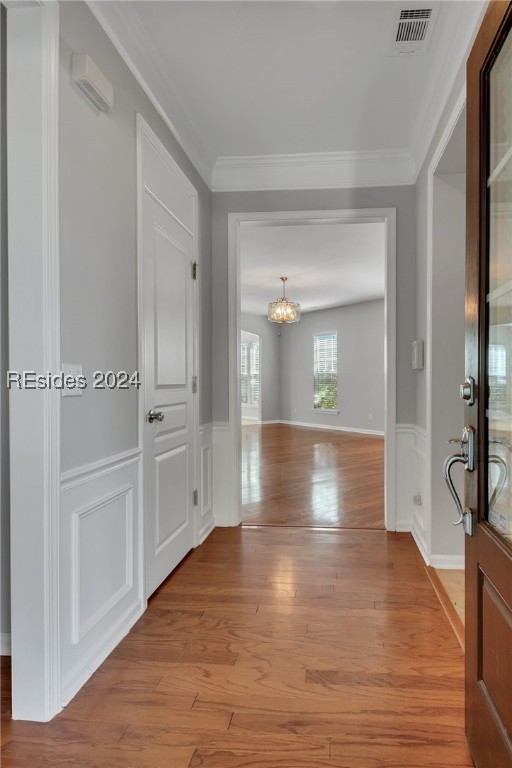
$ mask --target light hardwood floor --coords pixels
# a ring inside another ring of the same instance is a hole
[[[353,433],[298,427],[280,424],[255,424],[242,426],[242,524],[259,525],[384,529],[384,438]]]
[[[421,558],[410,535],[371,531],[316,531],[288,528],[238,529],[216,529],[202,546],[191,553],[152,598],[146,614],[66,709],[48,725],[9,721],[7,696],[3,697],[2,768],[338,768],[460,768],[472,765],[464,737],[463,717],[464,701],[463,654],[428,579]],[[4,665],[4,683],[9,671]]]

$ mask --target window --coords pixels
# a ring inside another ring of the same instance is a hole
[[[502,344],[490,344],[488,351],[489,402],[494,406],[501,405],[505,405],[507,401],[507,353],[506,346]]]
[[[260,391],[259,342],[241,342],[241,402],[245,405],[259,405]]]
[[[314,409],[327,410],[338,410],[338,333],[330,333],[314,336]]]

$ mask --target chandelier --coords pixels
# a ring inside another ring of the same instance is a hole
[[[275,301],[268,304],[268,319],[270,322],[283,323],[292,323],[300,321],[300,304],[293,302],[286,297],[285,288],[285,282],[288,280],[286,276],[280,278],[283,284],[283,296]]]

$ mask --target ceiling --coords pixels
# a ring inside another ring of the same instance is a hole
[[[426,151],[485,3],[460,1],[398,3],[391,0],[368,1],[242,2],[235,0],[180,1],[114,0],[88,3],[136,75],[143,81],[180,142],[212,188],[288,188],[292,186],[349,186],[412,182]],[[419,55],[390,55],[398,9],[428,6],[439,9],[427,51]],[[357,170],[347,175],[347,164],[357,165]]]
[[[253,223],[241,223],[240,236],[241,312],[266,316],[269,303],[283,294],[280,276],[288,276],[287,293],[292,300],[300,303],[302,312],[355,303],[384,297],[385,283],[385,223],[357,223],[291,224]]]

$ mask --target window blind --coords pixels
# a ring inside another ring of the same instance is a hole
[[[505,405],[507,402],[507,350],[505,345],[501,344],[490,344],[488,350],[488,366],[489,388],[489,402],[493,405]]]
[[[259,403],[260,391],[260,365],[259,342],[241,342],[241,403],[247,405],[256,405]]]
[[[337,410],[338,406],[338,333],[328,333],[314,336],[314,408],[324,410]]]

